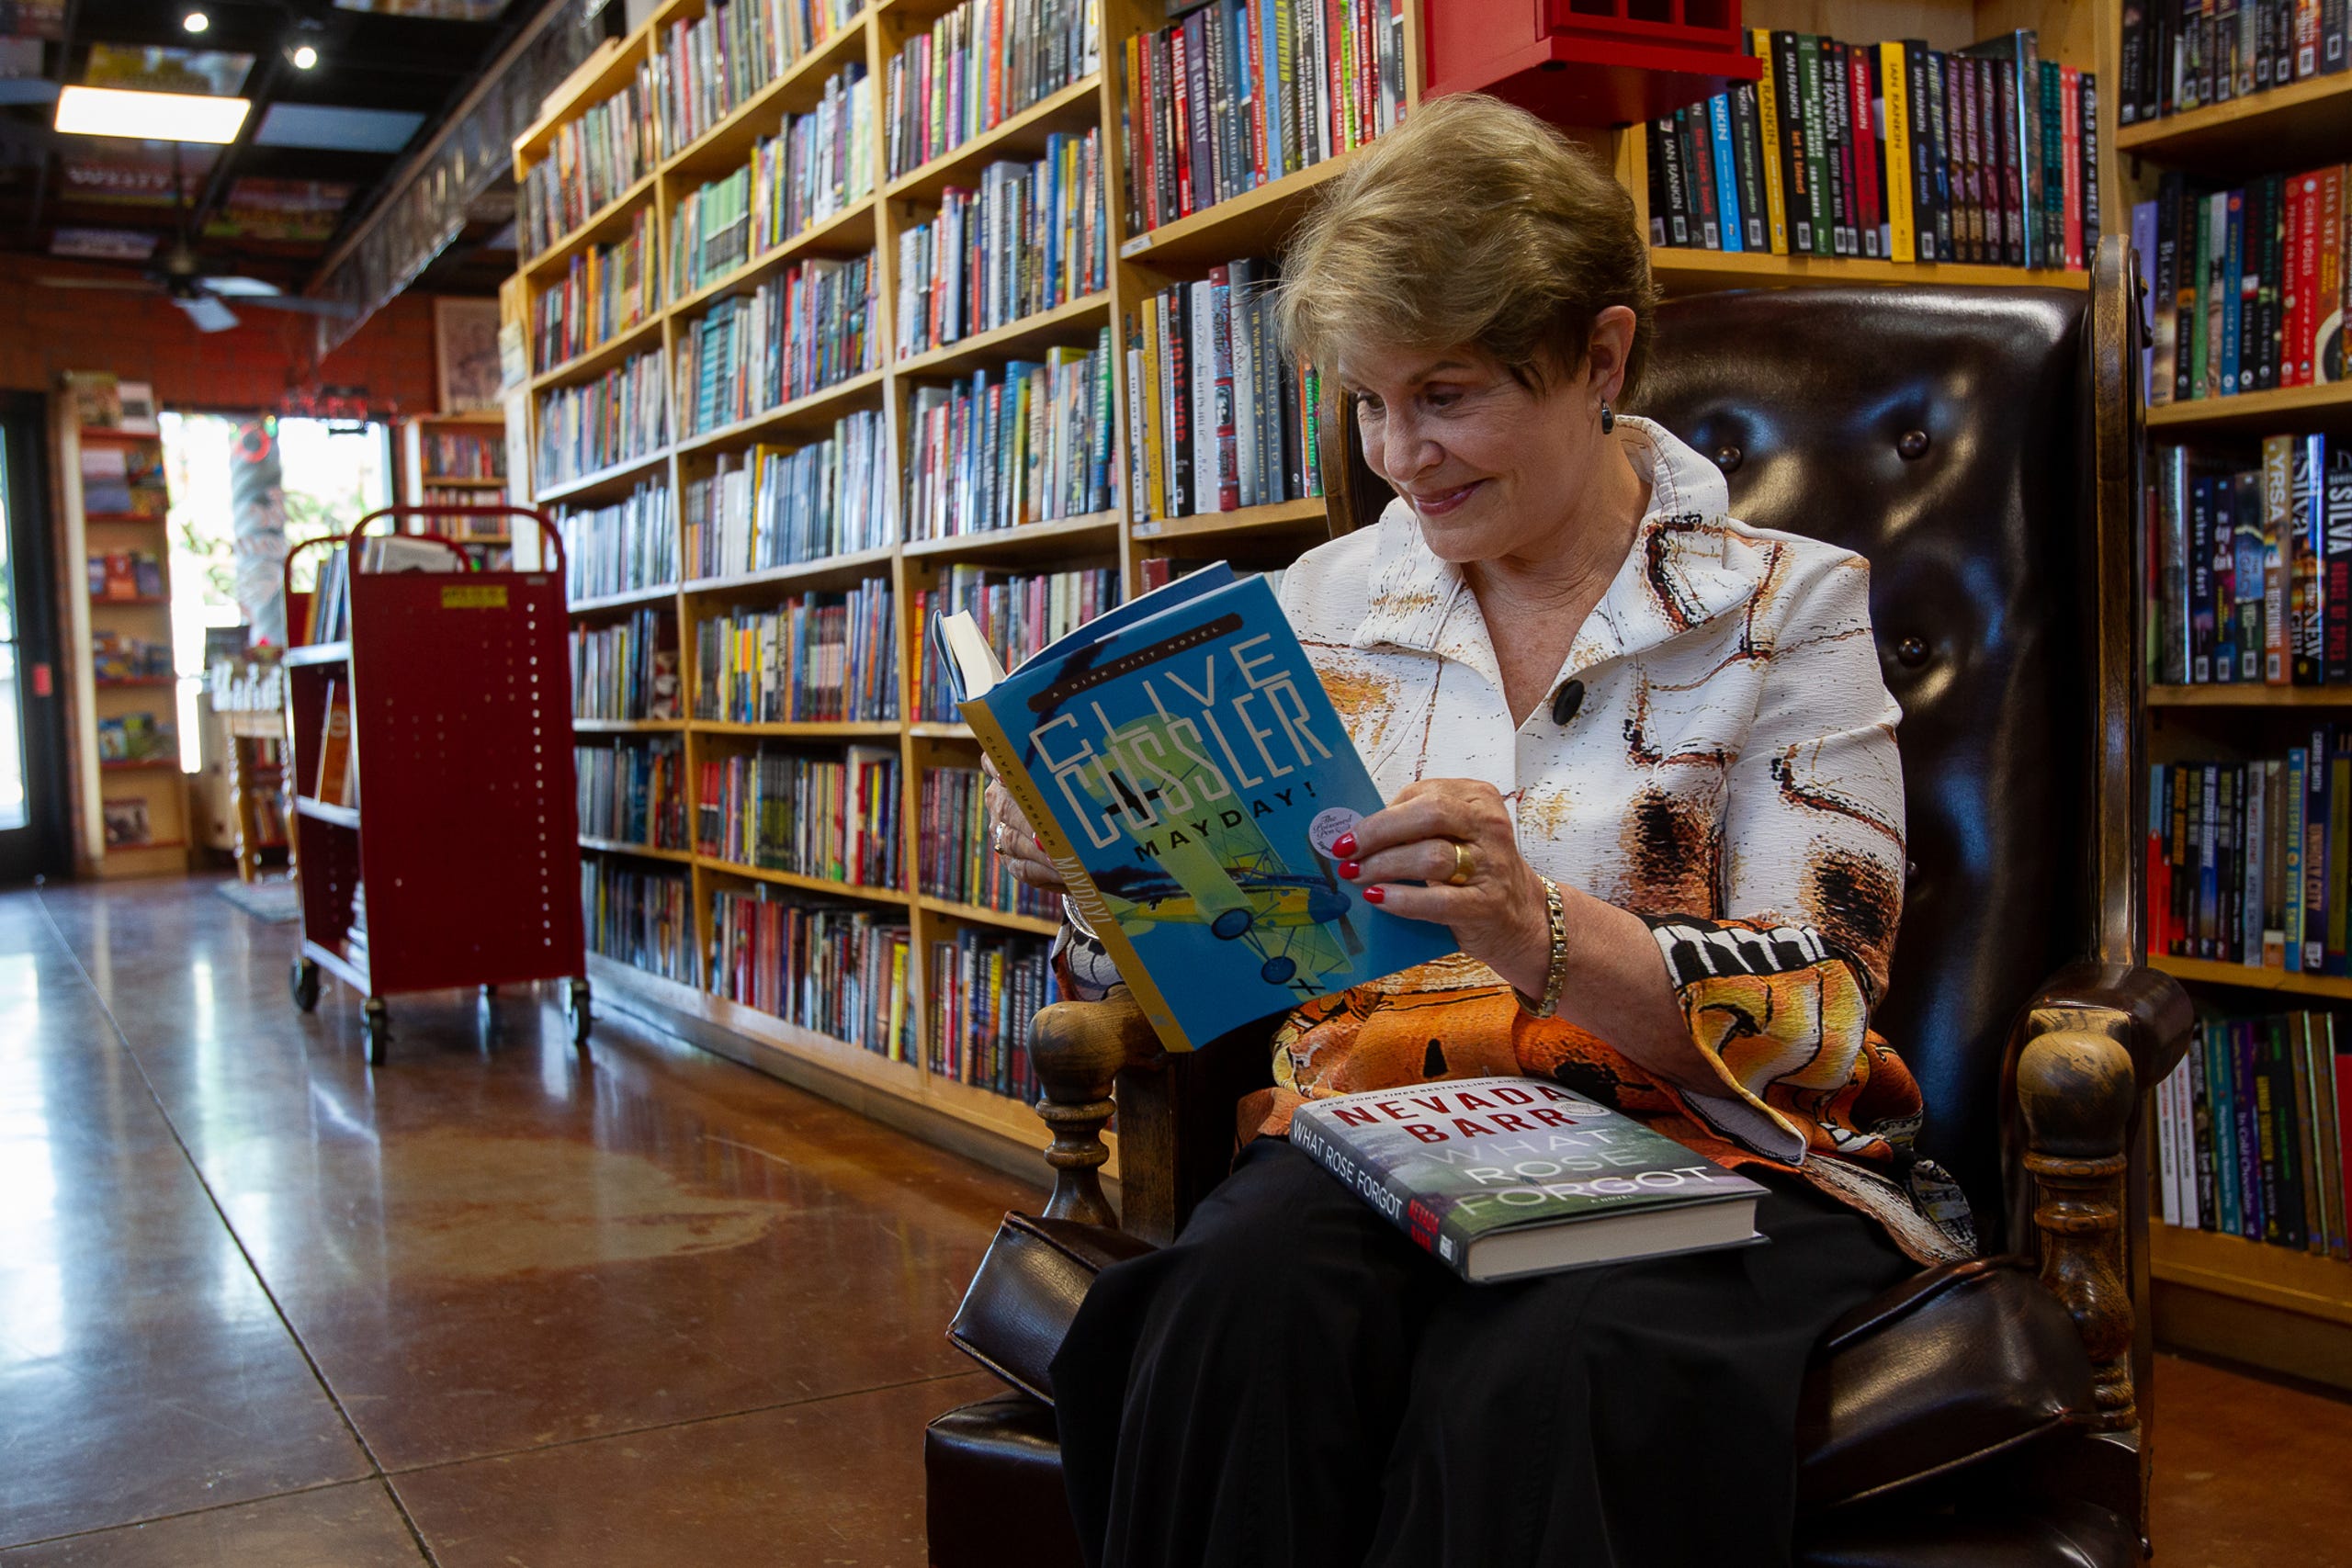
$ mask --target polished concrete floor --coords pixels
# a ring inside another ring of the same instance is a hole
[[[457,995],[397,1000],[391,1065],[371,1074],[360,1061],[356,1002],[334,984],[307,1020],[286,997],[293,928],[258,923],[195,881],[0,894],[0,1565],[593,1568],[739,1562],[913,1568],[923,1562],[919,1433],[932,1414],[992,1390],[945,1344],[942,1328],[1001,1212],[1041,1194],[619,1018],[602,1019],[584,1061],[550,1003],[508,995],[488,1014]],[[2352,1568],[2352,1405],[2168,1358],[2159,1365],[2158,1561],[2188,1568]]]

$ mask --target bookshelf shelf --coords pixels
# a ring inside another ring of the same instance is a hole
[[[752,291],[773,273],[810,255],[839,253],[858,254],[873,248],[875,234],[876,203],[871,197],[807,228],[720,277],[680,297],[666,308],[671,315],[684,315],[704,309],[724,297]]]
[[[2114,141],[2119,153],[2190,171],[2234,172],[2290,168],[2332,158],[2340,160],[2352,140],[2352,76],[2339,73],[2320,75],[2189,112],[2118,128]]]
[[[2211,1291],[2346,1325],[2352,1325],[2352,1265],[2327,1256],[2298,1251],[2236,1236],[2157,1223],[2151,1225],[2151,1270],[2158,1280]]]
[[[446,476],[432,474],[420,475],[419,482],[423,485],[444,488],[461,488],[492,490],[503,490],[509,481],[502,478]]]
[[[693,733],[749,738],[837,739],[896,737],[902,728],[895,721],[781,721],[768,722],[695,719],[689,723]]]
[[[687,721],[681,719],[616,719],[587,717],[575,717],[572,722],[574,733],[590,734],[665,733],[684,733],[687,727]]]
[[[580,615],[631,610],[650,604],[673,602],[681,590],[677,582],[571,601],[568,607],[570,615]]]
[[[578,840],[582,848],[603,852],[625,854],[691,865],[695,859],[693,852],[582,835]]]
[[[175,675],[95,680],[94,684],[97,690],[119,690],[164,688],[176,686],[179,678]]]
[[[2230,434],[2255,436],[2295,431],[2316,430],[2330,434],[2352,433],[2352,383],[2333,382],[2155,405],[2147,410],[2147,425],[2152,432],[2193,433],[2199,435]]]
[[[835,419],[863,402],[879,399],[887,372],[878,368],[853,376],[826,388],[731,423],[680,440],[673,449],[682,457],[769,435],[786,435],[830,426]]]
[[[854,582],[880,569],[886,573],[897,552],[895,547],[885,547],[741,573],[688,580],[684,589],[689,595],[710,596],[746,593],[785,586],[808,586],[836,582]]]
[[[93,608],[119,607],[167,607],[171,602],[168,596],[151,595],[132,596],[119,596],[94,594],[88,598]]]
[[[653,197],[658,186],[658,175],[649,174],[635,182],[606,206],[524,265],[524,273],[535,287],[541,286],[563,274],[573,254],[620,237],[629,231],[637,207]]]
[[[636,480],[663,468],[672,448],[664,446],[638,457],[626,459],[571,480],[547,486],[537,491],[537,502],[542,506],[560,502],[580,504],[608,499],[627,491]]]
[[[954,379],[981,366],[1013,357],[1059,343],[1069,343],[1099,327],[1109,319],[1111,295],[1107,291],[1095,293],[950,344],[921,353],[896,363],[892,369],[906,379]]]
[[[1326,525],[1327,513],[1324,502],[1320,498],[1246,508],[1233,511],[1133,524],[1131,534],[1138,541],[1295,530]]]
[[[1353,154],[1342,153],[1216,205],[1136,235],[1120,246],[1121,260],[1157,269],[1193,269],[1215,265],[1237,256],[1269,254],[1285,238],[1318,189],[1346,169]]]
[[[1058,933],[1059,921],[981,906],[953,901],[923,894],[919,899],[921,908],[954,919],[995,926],[1049,937]]]
[[[2290,995],[2320,997],[2352,1001],[2352,978],[2300,973],[2265,967],[2153,953],[2148,958],[2149,966],[2183,980],[2238,987]]]
[[[964,183],[989,163],[1019,152],[1034,156],[1042,152],[1049,136],[1059,131],[1080,131],[1099,124],[1102,78],[1100,73],[1088,74],[978,135],[890,183],[883,189],[886,201],[936,205],[945,188]]]
[[[586,351],[535,375],[528,383],[529,390],[536,394],[560,386],[591,379],[632,356],[660,344],[664,320],[658,308],[652,314]]]
[[[176,757],[151,757],[130,759],[102,760],[99,765],[101,773],[127,773],[145,771],[179,770],[180,764]]]
[[[906,727],[909,734],[918,739],[941,740],[977,741],[968,725],[958,721],[915,721]]]
[[[2352,688],[2274,686],[2250,682],[2225,684],[2161,685],[2148,687],[2146,700],[2150,707],[2211,707],[2232,708],[2267,707],[2328,709],[2352,705]]]
[[[901,890],[873,887],[849,882],[745,864],[696,852],[693,863],[707,870],[816,892],[904,907],[911,903],[910,896]]]
[[[1066,553],[1073,547],[1116,547],[1119,521],[1118,513],[1109,512],[912,542],[902,547],[905,554],[913,558],[936,557],[979,559],[1023,555],[1044,548]]]
[[[1909,285],[2052,288],[2082,290],[2089,287],[2086,271],[2019,268],[1951,263],[1917,264],[1859,258],[1827,258],[1751,253],[1730,253],[1676,247],[1652,247],[1652,274],[1667,293],[1690,293],[1754,284],[1766,287],[1826,287]]]
[[[164,516],[151,516],[135,513],[86,513],[84,522],[92,525],[164,525],[168,519]]]
[[[662,160],[658,171],[679,184],[699,183],[726,175],[742,164],[759,139],[775,134],[784,115],[807,113],[820,100],[826,80],[863,52],[867,11],[862,9],[838,34],[816,45],[743,101],[695,141]]]

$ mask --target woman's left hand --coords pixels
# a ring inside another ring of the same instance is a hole
[[[1365,818],[1332,847],[1342,859],[1339,874],[1363,888],[1366,899],[1395,914],[1448,925],[1462,953],[1486,963],[1502,977],[1532,994],[1542,994],[1550,962],[1550,929],[1543,881],[1519,852],[1510,809],[1494,785],[1470,779],[1422,779],[1405,787],[1389,807]]]

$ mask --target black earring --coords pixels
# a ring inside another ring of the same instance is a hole
[[[1614,429],[1615,416],[1605,399],[1600,405],[1600,428],[1603,434],[1609,434]]]

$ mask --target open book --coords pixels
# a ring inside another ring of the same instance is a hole
[[[1365,902],[1359,886],[1340,879],[1331,842],[1384,803],[1269,587],[1218,562],[1113,609],[1005,673],[968,613],[935,618],[932,630],[966,716],[1166,1047],[1182,1051],[1305,1002],[1440,956],[1454,949],[1444,927],[1399,918]]]

